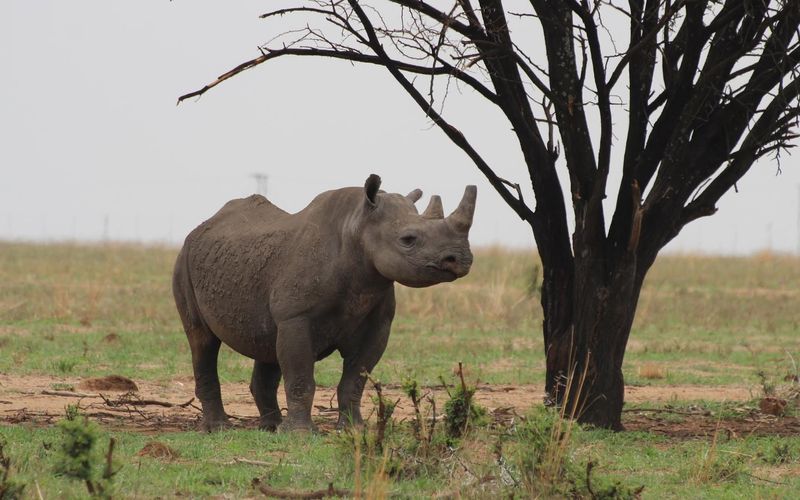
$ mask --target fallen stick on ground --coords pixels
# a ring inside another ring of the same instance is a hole
[[[639,412],[662,413],[669,413],[685,415],[706,415],[710,412],[704,410],[694,411],[686,411],[671,409],[661,408],[663,409],[655,408],[630,408],[626,409],[623,409],[622,412]]]
[[[82,398],[87,397],[100,397],[100,395],[96,394],[81,393],[72,391],[41,390],[41,394],[46,395],[65,397],[78,397]]]
[[[269,462],[257,460],[245,459],[247,458],[234,457],[233,462],[235,463],[239,463],[251,465],[264,466],[271,466],[276,464],[273,462]]]
[[[351,491],[342,489],[334,488],[333,483],[329,483],[328,488],[324,490],[312,491],[306,492],[275,489],[261,483],[258,478],[254,478],[252,482],[253,487],[257,489],[263,494],[268,497],[274,498],[291,499],[320,499],[332,497],[351,497],[354,495]]]
[[[191,405],[195,398],[192,398],[184,403],[173,403],[165,401],[147,399],[143,399],[136,397],[131,397],[124,395],[116,400],[111,399],[101,394],[98,396],[101,397],[107,406],[113,407],[126,405],[137,406],[160,406],[169,408],[176,407],[184,408]]]

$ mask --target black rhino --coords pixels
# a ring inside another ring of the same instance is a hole
[[[426,210],[420,215],[413,204],[423,195],[417,188],[406,196],[379,191],[381,179],[373,173],[362,188],[351,187],[323,192],[299,213],[289,214],[259,195],[233,200],[188,235],[176,261],[173,278],[173,294],[191,348],[196,395],[202,404],[202,429],[213,430],[229,425],[223,408],[216,363],[221,342],[255,361],[250,387],[260,414],[261,429],[312,430],[311,411],[315,389],[314,362],[338,350],[343,358],[343,372],[337,391],[339,410],[338,427],[361,423],[360,404],[365,381],[364,372],[370,372],[385,351],[395,310],[394,281],[413,287],[425,287],[466,276],[473,259],[467,239],[475,208],[476,186],[467,186],[458,208],[445,219],[439,196],[433,196]],[[281,374],[284,378],[288,412],[283,420],[276,397]]]

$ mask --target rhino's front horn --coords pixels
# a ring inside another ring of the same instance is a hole
[[[420,215],[424,218],[431,219],[443,219],[444,215],[442,202],[440,196],[436,195],[432,195],[428,205],[424,212]]]
[[[477,193],[477,188],[473,185],[466,186],[464,194],[460,203],[456,210],[447,217],[446,222],[456,231],[462,233],[468,233],[472,223]]]

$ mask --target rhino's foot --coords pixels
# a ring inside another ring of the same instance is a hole
[[[225,418],[221,418],[213,419],[204,418],[201,423],[200,426],[201,431],[209,433],[211,432],[215,432],[231,428],[232,425],[226,416]]]
[[[281,433],[293,432],[308,433],[317,433],[317,427],[312,423],[310,419],[293,419],[286,417],[277,428],[277,431]]]
[[[359,430],[363,429],[364,425],[363,419],[360,416],[355,418],[351,415],[347,414],[340,414],[336,427],[337,431],[348,430]]]
[[[270,416],[264,416],[260,417],[259,422],[259,429],[270,432],[275,432],[281,424],[282,419],[280,415],[276,416]]]

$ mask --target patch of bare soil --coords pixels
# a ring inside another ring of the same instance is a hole
[[[678,386],[627,386],[625,390],[625,401],[633,403],[701,400],[712,401],[743,401],[752,399],[753,395],[751,389],[746,386],[711,386],[689,385],[682,385]]]
[[[714,416],[704,412],[691,413],[687,412],[678,419],[668,417],[663,413],[639,412],[632,414],[627,414],[622,420],[627,431],[644,431],[660,434],[679,439],[696,438],[708,438],[717,434],[718,438],[733,439],[752,435],[761,436],[767,435],[778,436],[797,436],[800,432],[800,419],[793,417],[779,417],[763,414],[757,411],[744,411],[740,417],[722,420]]]
[[[194,400],[193,383],[190,378],[180,378],[163,384],[147,381],[130,382],[139,387],[136,393],[121,389],[95,389],[81,384],[81,380],[39,376],[0,375],[0,425],[18,424],[50,425],[62,418],[67,405],[78,405],[88,417],[109,428],[155,434],[163,432],[197,430],[200,417],[199,403]],[[740,436],[752,434],[800,435],[800,422],[797,418],[766,415],[756,409],[743,409],[739,418],[719,421],[718,417],[700,411],[640,410],[624,412],[623,422],[627,429],[655,432],[679,438],[710,436],[719,431],[731,436]],[[724,386],[719,387],[697,386],[626,387],[626,401],[634,403],[661,403],[678,400],[745,401],[752,399],[748,387]],[[508,421],[526,413],[529,408],[542,403],[543,387],[534,385],[479,385],[475,395],[477,402],[487,408],[497,421]],[[226,410],[237,428],[257,428],[257,411],[247,384],[242,383],[223,384],[222,391]],[[313,417],[322,431],[333,430],[337,419],[336,388],[321,387],[316,390]],[[383,395],[392,400],[400,400],[394,415],[399,420],[413,418],[413,407],[399,385],[386,384]],[[424,389],[426,393],[434,398],[439,414],[447,398],[447,391],[441,386]],[[361,405],[364,415],[373,418],[374,407],[369,396],[373,391],[369,387]],[[55,391],[49,389],[57,383],[79,386],[83,392]],[[286,406],[282,389],[279,393],[279,403]],[[107,393],[116,390],[126,392],[113,396]]]

